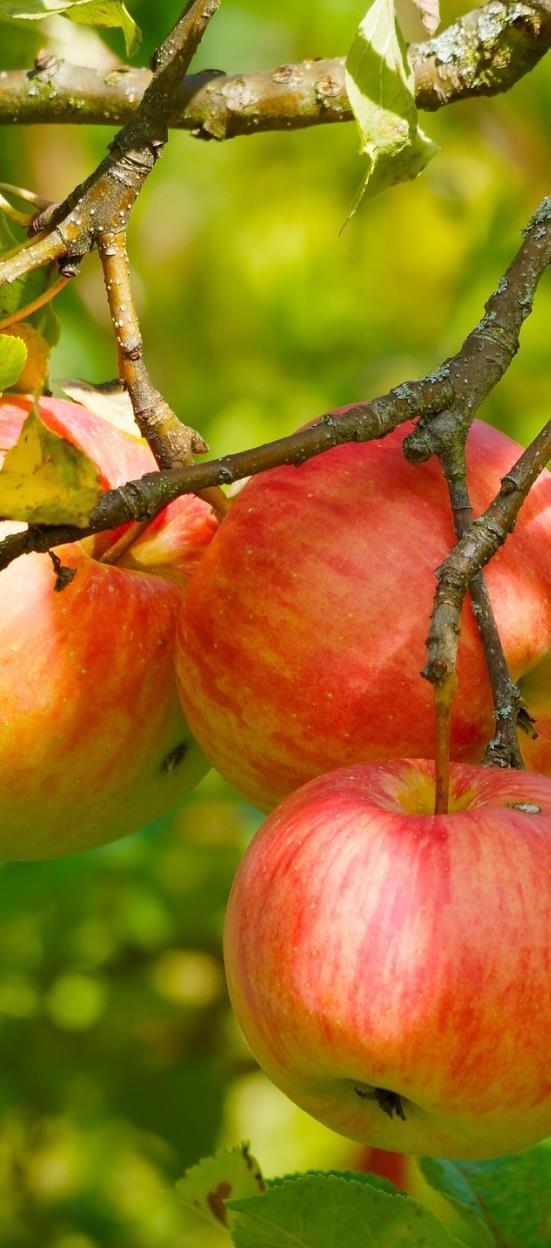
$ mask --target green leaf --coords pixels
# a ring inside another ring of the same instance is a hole
[[[50,348],[56,345],[59,340],[61,327],[59,318],[53,307],[53,301],[50,301],[28,317],[29,321],[46,342]]]
[[[24,365],[15,383],[10,383],[13,387],[16,383],[16,389],[23,393],[37,394],[43,390],[47,376],[50,351],[49,344],[33,325],[26,321],[21,321],[14,325],[10,331],[6,331],[6,335],[22,341],[27,353]],[[0,337],[4,336],[3,332]]]
[[[319,1170],[311,1169],[298,1173],[288,1174],[282,1177],[267,1180],[267,1187],[280,1185],[284,1182],[310,1177],[319,1177],[323,1178],[332,1177],[364,1183],[371,1187],[391,1195],[400,1194],[398,1188],[390,1181],[378,1175],[366,1171]]]
[[[430,1212],[409,1198],[377,1189],[369,1182],[369,1175],[361,1179],[331,1173],[305,1175],[278,1181],[262,1196],[228,1202],[231,1235],[236,1248],[449,1248],[460,1244]]]
[[[53,263],[41,267],[26,274],[10,283],[4,283],[0,288],[0,322],[30,305],[55,283],[59,277],[58,267]],[[41,336],[50,348],[56,344],[59,338],[59,320],[50,303],[46,304],[24,318]],[[0,211],[0,256],[4,256],[17,247],[17,241],[5,216]],[[15,327],[13,333],[18,334]]]
[[[423,1159],[422,1170],[428,1182],[452,1201],[458,1207],[462,1207],[482,1218],[490,1229],[498,1248],[542,1248],[551,1243],[551,1150],[541,1145],[516,1155],[478,1162],[457,1162]]]
[[[124,37],[127,56],[134,56],[141,44],[141,30],[131,16],[122,0],[77,0],[69,8],[64,15],[74,22],[86,25],[110,27],[121,27]]]
[[[35,411],[31,410],[26,420],[16,445],[7,452],[0,474],[0,515],[7,519],[37,523],[66,523],[85,526],[101,492],[100,478],[95,465],[80,450],[46,428]]]
[[[137,50],[141,42],[141,32],[122,0],[0,0],[0,19],[10,21],[39,20],[54,14],[59,14],[79,24],[108,27],[120,27],[124,33],[127,55],[133,55]]]
[[[408,61],[405,45],[397,27],[393,0],[373,0],[361,24],[347,59],[346,72],[347,93],[361,134],[361,152],[367,156],[367,170],[354,211],[364,197],[372,198],[396,183],[416,177],[436,153],[437,148],[418,126],[413,73]]]
[[[24,274],[11,282],[4,282],[0,287],[0,321],[25,308],[36,300],[58,280],[59,274],[56,264],[48,264]],[[15,249],[13,235],[4,217],[0,213],[0,256],[4,258]]]
[[[21,338],[6,334],[0,334],[0,392],[16,383],[27,360],[27,349]]]
[[[23,275],[10,283],[4,283],[0,288],[0,321],[26,307],[40,297],[43,293],[60,276],[53,265],[47,265]]]
[[[233,1149],[220,1151],[215,1156],[204,1159],[185,1173],[185,1177],[176,1184],[176,1189],[183,1203],[217,1224],[227,1227],[228,1221],[225,1203],[230,1197],[237,1198],[255,1196],[264,1190],[264,1181],[257,1162],[251,1155],[247,1143]]]
[[[7,218],[5,214],[0,211],[0,254],[12,249],[17,245],[17,241]]]

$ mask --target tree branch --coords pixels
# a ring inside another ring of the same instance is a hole
[[[132,287],[126,244],[126,232],[102,234],[98,239],[98,250],[103,271],[108,303],[118,350],[120,379],[128,391],[138,427],[150,446],[160,468],[174,468],[192,463],[193,454],[203,454],[209,449],[201,435],[178,419],[166,401],[153,384],[143,357],[143,345]],[[229,503],[219,487],[202,494],[221,516],[226,513]]]
[[[428,378],[400,386],[374,401],[355,405],[339,416],[329,412],[304,430],[256,448],[224,456],[209,462],[147,475],[118,488],[104,492],[90,517],[89,525],[82,529],[70,526],[33,525],[0,541],[0,571],[20,555],[37,551],[44,552],[53,547],[134,521],[150,520],[177,497],[187,493],[200,493],[210,487],[229,484],[284,464],[299,465],[317,454],[348,441],[364,441],[383,436],[421,411],[437,410],[451,401],[452,391],[448,380]]]
[[[522,324],[531,311],[535,292],[542,274],[549,263],[550,239],[551,197],[546,197],[526,228],[522,245],[493,293],[485,304],[485,315],[467,338],[458,354],[442,366],[441,375],[450,378],[454,391],[454,402],[446,412],[422,417],[415,430],[406,441],[404,448],[407,458],[413,463],[425,462],[434,454],[450,453],[452,447],[457,444],[458,429],[466,435],[479,407],[507,370],[518,349]]]
[[[520,509],[530,489],[551,457],[551,420],[503,479],[499,493],[487,509],[469,528],[437,571],[438,583],[427,646],[428,658],[423,673],[434,685],[442,685],[455,671],[460,630],[460,616],[463,600],[472,579],[494,555],[514,527]]]
[[[470,531],[472,515],[466,480],[465,446],[469,428],[482,401],[503,375],[517,352],[522,323],[531,310],[536,288],[543,272],[551,260],[551,198],[546,198],[526,228],[524,240],[516,256],[485,306],[485,316],[466,340],[459,354],[443,366],[443,374],[449,376],[454,388],[454,400],[448,409],[433,417],[429,414],[422,416],[413,433],[404,443],[404,452],[412,463],[424,462],[434,454],[439,456],[448,487],[456,532],[459,538]],[[510,676],[487,589],[481,570],[476,568],[470,589],[473,609],[482,638],[493,695],[496,732],[486,752],[485,761],[498,765],[519,767],[523,765],[517,737],[517,723],[530,732],[530,718],[523,707],[519,691]],[[454,665],[439,678],[435,674],[438,670],[430,659],[424,674],[438,686],[446,685],[451,699],[454,692]],[[433,634],[432,647],[436,645]]]
[[[125,232],[105,233],[98,237],[98,250],[103,271],[109,309],[118,350],[120,378],[130,397],[136,422],[142,434],[148,442],[160,468],[178,467],[191,462],[192,453],[205,453],[208,448],[201,436],[179,421],[152,382],[143,358],[143,345],[132,288]]]
[[[167,118],[170,126],[190,130],[196,137],[222,139],[265,131],[295,129],[353,119],[345,88],[344,57],[286,65],[277,69],[237,75],[207,71],[181,78]],[[551,6],[548,0],[536,3],[493,1],[463,16],[434,38],[408,48],[414,71],[417,105],[425,111],[434,111],[450,103],[478,96],[489,96],[506,91],[533,68],[551,45]],[[152,80],[149,70],[126,67],[106,72],[67,64],[47,51],[39,53],[34,69],[0,73],[0,124],[65,123],[119,125],[131,119]]]
[[[511,678],[483,572],[478,572],[473,577],[469,586],[472,608],[482,639],[492,691],[496,732],[488,746],[483,760],[486,764],[523,769],[524,765],[518,741],[517,725],[523,706],[520,691]],[[448,486],[456,535],[460,539],[470,528],[473,516],[468,489],[464,446],[462,450],[463,473],[460,477],[452,469],[445,454],[441,460]],[[524,712],[527,729],[531,722],[530,717]],[[449,687],[453,699],[455,687],[453,681]],[[449,709],[451,718],[451,700]]]

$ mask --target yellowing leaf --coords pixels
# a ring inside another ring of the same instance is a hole
[[[218,1225],[228,1226],[225,1200],[257,1196],[264,1191],[265,1185],[257,1163],[250,1153],[247,1145],[243,1144],[239,1147],[221,1151],[214,1156],[204,1159],[187,1171],[183,1179],[175,1185],[182,1202]]]
[[[7,333],[23,343],[27,352],[27,357],[21,372],[15,382],[10,383],[11,387],[22,393],[36,393],[42,389],[47,375],[50,350],[49,345],[42,336],[33,326],[26,322],[21,322],[1,335],[5,337]]]
[[[27,359],[27,349],[20,337],[16,337],[6,333],[0,335],[0,391],[14,385],[19,377]]]
[[[361,152],[367,156],[366,174],[354,212],[365,195],[371,198],[398,182],[416,177],[436,152],[437,148],[418,126],[414,90],[413,72],[407,58],[407,53],[396,23],[393,0],[373,0],[360,26],[347,60],[346,71],[347,92],[361,135]]]
[[[0,474],[0,516],[7,519],[35,523],[65,523],[85,526],[101,492],[100,478],[96,467],[80,450],[47,429],[42,423],[35,410],[30,411],[16,445],[7,452]]]

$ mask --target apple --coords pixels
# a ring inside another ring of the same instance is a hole
[[[411,1170],[412,1163],[408,1157],[401,1153],[368,1147],[363,1149],[352,1169],[361,1171],[385,1179],[403,1192],[413,1192],[414,1186]]]
[[[453,764],[450,814],[433,816],[434,772],[431,762],[392,760],[384,764],[361,764],[318,777],[294,793],[265,821],[244,856],[232,888],[225,926],[225,959],[230,996],[238,1020],[256,1059],[276,1085],[301,1107],[340,1134],[386,1150],[453,1158],[484,1158],[523,1149],[551,1132],[551,1075],[548,1062],[551,1015],[551,780],[533,773]]]
[[[419,673],[426,659],[425,642],[436,583],[434,573],[455,541],[446,486],[437,460],[413,468],[402,454],[402,440],[413,426],[407,424],[382,440],[336,447],[298,466],[281,466],[250,481],[234,503],[194,576],[180,614],[175,654],[183,707],[194,734],[211,762],[260,809],[269,810],[306,780],[342,765],[391,757],[432,757],[434,753],[433,691]],[[515,532],[487,568],[488,585],[512,675],[538,692],[536,712],[545,722],[537,757],[530,765],[551,775],[551,474],[544,472],[524,505]],[[457,761],[478,762],[494,730],[491,694],[482,647],[469,601],[463,610],[458,669],[459,685],[452,726],[452,757]],[[522,448],[483,422],[475,422],[468,443],[469,480],[475,513],[482,512]]]
[[[176,615],[186,580],[212,537],[217,523],[208,505],[191,496],[176,501],[148,527],[131,526],[57,549],[56,554],[76,575],[61,592],[55,592],[54,566],[46,553],[22,556],[0,573],[0,857],[7,859],[47,858],[106,843],[139,828],[176,806],[209,767],[182,716],[174,678],[173,647]],[[40,399],[40,417],[47,426],[84,450],[100,469],[103,487],[115,486],[156,468],[148,445],[79,406],[59,399]],[[15,443],[32,402],[28,397],[4,396],[0,401],[0,455]],[[0,524],[0,538],[17,525]]]

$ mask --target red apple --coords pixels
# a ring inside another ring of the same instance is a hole
[[[181,712],[174,679],[173,646],[176,615],[186,577],[212,537],[216,524],[209,507],[192,496],[176,501],[129,546],[120,543],[116,563],[114,545],[125,533],[127,543],[135,530],[126,528],[56,550],[64,565],[77,573],[63,591],[54,593],[55,579],[50,557],[36,554],[21,557],[0,573],[0,857],[7,859],[45,858],[96,846],[131,832],[175,807],[208,768]],[[116,428],[84,408],[61,400],[41,399],[40,414],[44,424],[84,450],[99,467],[105,488],[145,474],[156,466],[146,443]],[[0,456],[16,441],[31,404],[28,398],[5,396],[0,401]],[[14,525],[0,524],[0,538]]]
[[[237,498],[194,577],[180,617],[176,656],[183,705],[192,730],[212,763],[261,809],[268,810],[306,780],[341,765],[390,757],[433,757],[434,751],[432,688],[419,674],[425,660],[425,642],[436,583],[434,573],[454,542],[447,490],[437,461],[413,468],[400,449],[408,426],[382,440],[336,447],[298,467],[282,466],[253,479]],[[488,585],[513,677],[522,683],[526,673],[538,694],[537,714],[549,714],[547,738],[539,746],[537,767],[551,774],[551,669],[544,664],[551,651],[551,474],[544,472],[524,505],[515,532],[487,569]],[[493,731],[492,702],[483,651],[469,602],[463,612],[458,672],[459,690],[454,709],[451,756],[458,761],[478,762]],[[521,451],[506,435],[476,421],[468,443],[469,480],[475,512],[480,513],[496,493],[501,479]]]
[[[408,1192],[413,1190],[411,1169],[412,1163],[408,1157],[402,1153],[367,1147],[363,1149],[357,1161],[352,1168],[385,1179],[390,1182],[402,1192]]]
[[[238,1019],[255,1057],[274,1082],[295,1102],[340,1134],[384,1149],[454,1158],[483,1158],[522,1149],[551,1132],[551,1074],[549,1064],[551,1013],[551,780],[532,773],[453,765],[450,814],[435,816],[433,766],[429,761],[395,761],[344,768],[310,782],[290,797],[267,819],[247,850],[233,885],[226,918],[225,955],[230,996]]]

